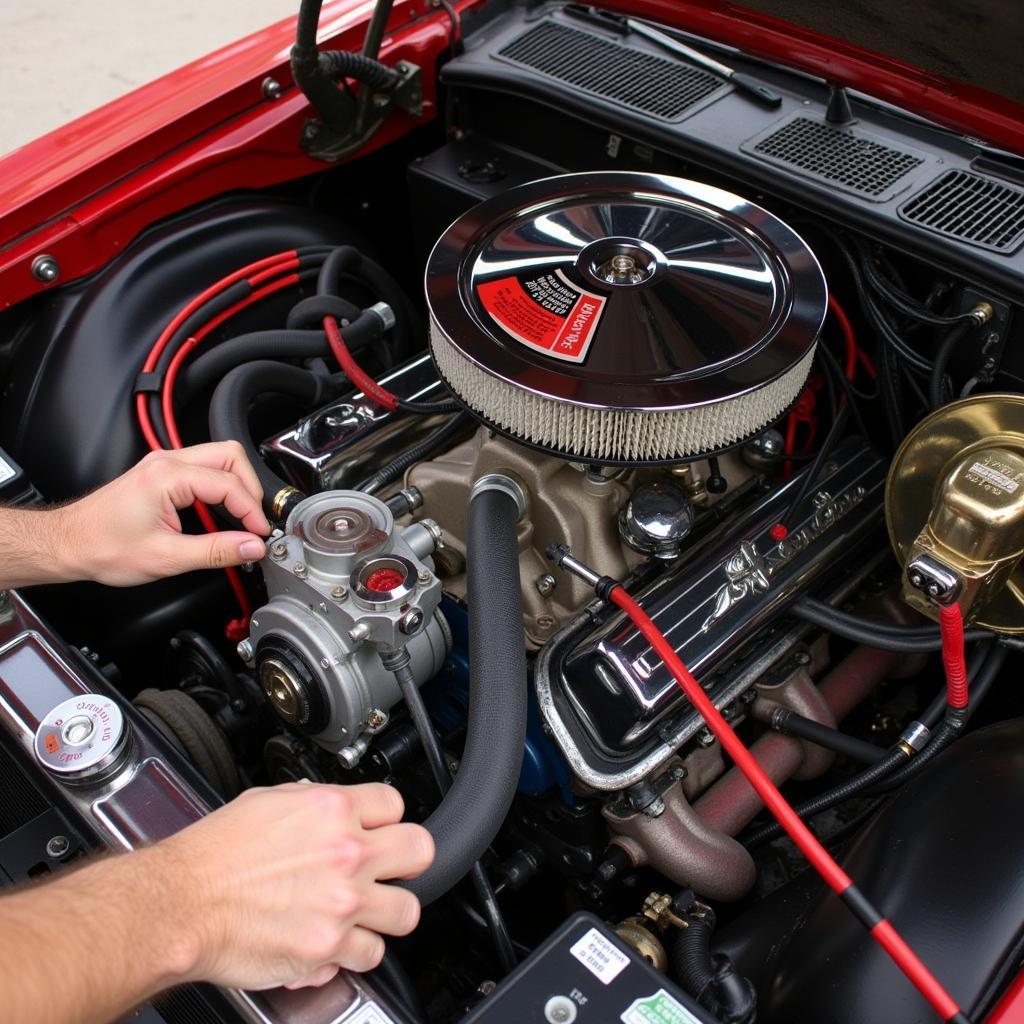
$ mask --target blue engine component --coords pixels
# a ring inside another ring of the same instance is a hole
[[[446,596],[442,601],[441,608],[451,628],[453,639],[452,651],[440,673],[423,688],[424,699],[432,718],[443,731],[455,729],[466,721],[469,697],[468,618],[465,608]],[[531,687],[529,695],[527,729],[523,763],[518,786],[520,792],[529,796],[540,796],[557,786],[567,804],[572,804],[570,769],[561,754],[544,733],[535,695]]]

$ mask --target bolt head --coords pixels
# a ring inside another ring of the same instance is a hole
[[[272,77],[268,76],[261,82],[261,93],[264,98],[270,101],[276,100],[280,98],[283,92],[282,87],[278,81]]]
[[[307,568],[304,562],[295,562],[292,570],[295,575],[300,578],[305,578],[307,575]]]
[[[253,645],[250,639],[244,639],[238,643],[236,648],[238,655],[243,662],[247,663],[251,662],[254,656],[254,650]]]
[[[411,635],[417,632],[423,624],[424,618],[422,611],[418,609],[411,609],[399,622],[399,629],[405,635]]]
[[[427,584],[431,582],[432,576],[431,572],[427,568],[422,568],[418,571],[417,578],[420,584]]]
[[[557,582],[556,578],[551,574],[542,574],[535,582],[536,589],[541,595],[546,597],[552,593],[556,586]]]
[[[39,281],[46,283],[50,283],[54,281],[58,278],[60,271],[59,265],[56,259],[52,256],[48,254],[40,254],[33,261],[31,267],[32,275]]]
[[[348,592],[346,587],[338,585],[332,588],[330,593],[333,600],[338,601],[344,600],[347,596]]]
[[[68,837],[63,835],[54,835],[46,844],[46,855],[52,859],[58,859],[67,854],[71,847],[71,843]]]
[[[287,553],[287,545],[282,541],[277,541],[271,545],[270,549],[271,557],[276,560],[282,559]]]

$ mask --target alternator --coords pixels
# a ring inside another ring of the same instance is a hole
[[[262,566],[270,600],[253,614],[249,642],[241,650],[254,664],[261,687],[277,713],[293,727],[352,765],[367,745],[367,735],[381,730],[391,709],[400,699],[400,690],[391,672],[384,669],[379,653],[406,647],[417,682],[421,684],[439,672],[450,647],[450,631],[439,609],[441,587],[430,558],[440,539],[440,530],[429,520],[396,531],[392,514],[386,504],[361,492],[331,491],[304,500],[290,513],[283,536],[272,538]]]

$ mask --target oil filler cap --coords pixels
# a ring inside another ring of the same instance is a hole
[[[119,765],[127,745],[128,727],[119,705],[111,698],[94,694],[84,694],[61,702],[49,712],[36,731],[34,748],[37,759],[50,773],[69,781],[92,779],[108,773]]]
[[[595,172],[549,178],[511,189],[476,206],[456,221],[438,241],[427,264],[426,281],[434,362],[449,387],[480,420],[522,442],[564,457],[607,464],[684,461],[730,447],[756,434],[790,407],[806,381],[828,302],[823,273],[807,244],[778,217],[738,196],[698,182],[648,173]]]

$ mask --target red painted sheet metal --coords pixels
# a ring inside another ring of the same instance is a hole
[[[1024,973],[1020,973],[1016,979],[992,1013],[986,1019],[986,1024],[1024,1024]]]
[[[303,96],[292,85],[287,55],[294,37],[294,19],[287,19],[117,100],[6,156],[0,164],[0,310],[44,288],[31,275],[31,261],[43,251],[55,257],[61,268],[59,284],[96,271],[153,221],[223,192],[241,188],[260,188],[322,170],[325,165],[308,157],[297,145],[303,123],[311,114]],[[389,63],[404,59],[423,68],[423,122],[436,116],[436,64],[448,43],[450,22],[443,11],[406,1],[396,3],[381,56]],[[341,0],[325,7],[320,43],[335,48],[359,49],[371,4]],[[407,132],[418,121],[395,112],[364,152],[377,148]],[[287,88],[281,98],[272,102],[261,95],[261,82],[270,75]]]

